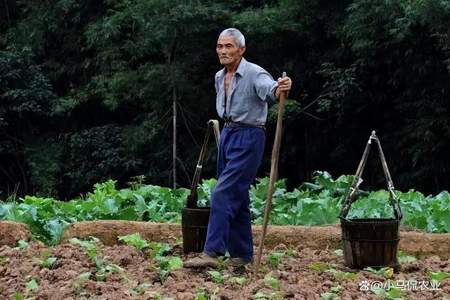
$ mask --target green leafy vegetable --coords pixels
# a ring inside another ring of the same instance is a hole
[[[435,280],[439,282],[445,279],[450,278],[450,272],[429,272],[429,274],[428,275],[431,280]]]
[[[264,282],[266,286],[271,288],[275,290],[279,290],[280,288],[280,284],[279,280],[273,277],[271,272],[267,274],[266,275],[264,278]]]
[[[217,271],[208,271],[208,273],[210,276],[213,282],[216,283],[220,284],[224,282],[224,276],[221,272]]]
[[[149,247],[149,243],[145,240],[142,239],[139,233],[136,233],[132,234],[123,236],[119,236],[118,239],[119,241],[123,241],[125,244],[130,245],[135,247],[139,250],[142,250]]]
[[[174,189],[152,185],[137,184],[130,188],[116,190],[115,181],[110,180],[94,185],[94,191],[72,201],[59,201],[55,199],[32,196],[25,196],[24,201],[4,202],[0,201],[0,220],[9,220],[28,224],[35,238],[52,245],[58,242],[64,229],[71,223],[80,221],[110,219],[161,222],[180,222],[181,218],[180,213],[185,203],[190,190],[184,189]],[[340,212],[342,202],[354,177],[343,175],[335,179],[327,172],[316,171],[312,183],[304,183],[291,191],[287,191],[285,179],[276,181],[273,197],[273,207],[270,219],[271,223],[277,225],[312,225],[335,224],[339,222],[338,216]],[[420,229],[430,232],[450,232],[450,194],[444,191],[435,196],[425,196],[419,192],[412,190],[406,192],[396,192],[403,212],[402,226]],[[349,212],[348,218],[393,218],[393,210],[389,204],[389,192],[385,190],[366,192],[361,190],[359,197]],[[258,179],[250,191],[252,220],[256,224],[262,224],[264,208],[269,182],[269,177]],[[214,178],[202,182],[199,187],[199,202],[201,206],[208,205],[213,190],[217,182]],[[147,246],[144,241],[127,241],[142,250]],[[399,255],[399,261],[410,262],[412,258]],[[271,261],[276,264],[276,257]]]
[[[268,255],[267,260],[269,265],[273,268],[277,268],[280,263],[282,258],[285,256],[285,252],[272,252]]]
[[[417,259],[416,257],[405,254],[403,251],[399,250],[397,255],[398,261],[401,264],[413,262],[418,260]]]

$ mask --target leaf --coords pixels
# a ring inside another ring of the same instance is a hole
[[[29,243],[23,240],[19,240],[17,243],[17,247],[15,248],[19,249],[24,250],[22,249],[27,249],[29,247]]]
[[[137,294],[142,295],[146,292],[145,291],[151,288],[151,284],[147,283],[143,283],[133,289]]]
[[[284,296],[283,292],[279,291],[275,291],[277,292],[274,292],[267,294],[263,292],[257,292],[257,293],[253,295],[253,299],[263,300],[279,300],[284,299]]]
[[[94,276],[95,276],[95,280],[98,281],[105,281],[106,277],[106,273],[103,271],[100,271],[96,272]]]
[[[237,283],[237,284],[242,286],[246,284],[247,280],[245,277],[231,277],[230,280],[231,283]]]
[[[394,272],[393,268],[389,267],[385,269],[383,273],[383,276],[388,279],[393,277]]]
[[[77,276],[77,280],[84,281],[88,280],[90,278],[92,274],[89,272],[84,272],[82,273]]]
[[[169,268],[168,268],[170,271],[182,268],[183,264],[183,262],[181,258],[176,256],[169,258]]]
[[[390,299],[402,299],[400,298],[404,296],[404,291],[402,289],[394,287],[391,287],[387,293],[388,297],[390,297]]]
[[[435,280],[439,282],[440,282],[445,279],[450,278],[450,272],[429,272],[428,275],[431,280]]]
[[[317,263],[313,263],[308,266],[311,270],[321,273],[328,269],[330,269],[332,266],[330,264],[318,262]]]
[[[340,300],[340,297],[337,295],[333,293],[329,292],[324,292],[326,293],[321,293],[320,295],[320,299],[323,300]]]
[[[332,273],[336,279],[336,280],[340,281],[345,280],[354,280],[357,278],[357,274],[352,272],[345,272],[333,269],[329,269],[325,271],[331,273]]]
[[[377,269],[375,269],[371,267],[368,267],[364,269],[364,270],[372,273],[378,275],[382,276],[388,279],[393,277],[394,272],[393,268],[389,267],[385,267]]]
[[[337,286],[333,286],[330,288],[330,292],[334,293],[338,293],[339,292],[343,289],[342,286],[338,285]]]
[[[273,277],[272,274],[273,273],[268,273],[264,278],[264,282],[266,286],[271,288],[275,290],[279,290],[280,288],[280,284],[279,280]]]
[[[208,271],[208,275],[209,274],[211,278],[214,283],[219,283],[219,284],[224,282],[224,277],[222,273],[218,271]]]
[[[32,278],[34,279],[29,280],[26,284],[26,290],[30,291],[34,291],[38,289],[39,286],[36,280],[36,279]]]
[[[203,292],[202,294],[199,294],[196,296],[196,300],[209,300],[209,299]]]
[[[403,251],[399,250],[398,253],[397,257],[400,264],[408,263],[412,262],[417,261],[417,259],[416,257],[405,254]]]
[[[160,257],[164,255],[172,249],[172,246],[166,243],[150,242],[149,245],[150,250],[151,248],[150,257],[155,258]]]
[[[66,226],[68,225],[68,222],[67,222],[62,219],[52,219],[45,222],[44,229],[50,234],[51,238],[51,244],[54,245],[58,243]]]
[[[135,208],[132,206],[130,206],[120,210],[117,214],[116,219],[121,220],[127,220],[131,221],[138,220],[138,213],[137,215]]]
[[[24,295],[21,293],[16,292],[14,295],[14,299],[17,300],[24,300]]]
[[[209,300],[209,298],[207,294],[207,291],[203,288],[197,288],[196,291],[196,300]]]
[[[79,246],[83,248],[85,248],[84,249],[91,260],[97,261],[97,258],[98,250],[95,244],[99,242],[98,238],[90,237],[90,240],[84,241],[77,238],[73,238],[69,239],[69,242],[73,245]]]
[[[124,272],[124,269],[119,266],[116,264],[109,263],[105,268],[106,271],[108,272],[117,273]]]
[[[158,266],[159,275],[161,282],[164,282],[169,275],[171,271],[181,268],[182,268],[183,264],[183,263],[180,257],[175,256],[173,257],[156,257],[157,260],[159,260],[159,268]]]
[[[50,269],[54,267],[56,263],[57,259],[57,257],[49,257],[47,258],[41,262],[41,266],[45,268],[49,268]]]
[[[277,268],[285,254],[285,252],[271,252],[267,258],[267,260],[270,266],[274,268]]]
[[[142,250],[149,247],[149,243],[146,240],[142,239],[139,233],[133,233],[135,234],[131,234],[123,236],[119,236],[118,239],[119,241],[123,241],[126,245],[130,245],[133,246],[139,250]]]

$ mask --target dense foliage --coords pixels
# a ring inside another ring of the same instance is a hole
[[[402,189],[414,188],[432,193],[449,188],[450,144],[449,103],[450,85],[450,2],[446,0],[351,0],[333,2],[322,0],[194,1],[174,0],[61,0],[35,1],[7,0],[0,3],[0,177],[2,199],[17,191],[18,195],[35,194],[69,199],[87,191],[92,184],[114,178],[122,188],[131,176],[144,175],[154,184],[169,186],[171,167],[171,103],[175,100],[178,106],[178,174],[180,186],[187,186],[192,175],[206,121],[215,117],[213,75],[220,67],[214,53],[215,42],[219,31],[234,25],[243,31],[247,39],[247,59],[263,66],[276,77],[284,70],[294,79],[294,86],[287,107],[280,171],[291,188],[310,178],[313,170],[326,169],[339,174],[353,173],[371,129],[376,129],[383,143],[395,182]],[[269,119],[267,150],[272,147],[275,106]],[[370,170],[366,177],[372,187],[380,187],[381,175]],[[268,173],[270,152],[266,150],[266,159],[260,177]],[[214,176],[214,167],[211,163],[205,171],[207,177]]]
[[[182,209],[189,193],[188,189],[172,189],[152,185],[134,184],[129,188],[117,190],[114,180],[95,185],[94,191],[80,198],[65,202],[49,198],[41,198],[27,195],[24,200],[19,202],[0,202],[0,219],[27,223],[36,237],[49,243],[57,243],[63,230],[68,224],[79,221],[108,219],[162,222],[180,222]],[[304,183],[291,191],[285,189],[285,180],[278,180],[274,194],[271,223],[275,225],[312,225],[335,224],[339,222],[338,216],[344,196],[347,192],[353,176],[344,176],[334,179],[326,172],[316,172],[313,183]],[[445,191],[435,196],[425,196],[419,192],[411,190],[405,193],[398,192],[404,216],[401,224],[406,227],[425,230],[429,232],[450,232],[450,194]],[[385,189],[373,192],[361,192],[360,198],[352,206],[348,218],[393,218],[393,211],[388,199],[389,195]],[[268,177],[259,180],[250,190],[252,219],[254,224],[261,224],[264,212],[264,203],[267,197]],[[204,180],[199,187],[199,206],[208,205],[212,190],[216,183],[216,179]]]

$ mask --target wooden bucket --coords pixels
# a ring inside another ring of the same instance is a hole
[[[395,270],[399,270],[399,264],[397,258],[397,254],[399,239],[399,225],[400,221],[395,219],[341,219],[341,224],[343,247],[344,259],[345,265],[351,268],[360,269],[367,267],[391,267]]]
[[[395,193],[393,184],[380,141],[373,131],[366,146],[365,150],[348,193],[344,201],[340,215],[343,246],[344,261],[347,266],[351,268],[360,269],[367,267],[392,267],[397,272],[400,268],[397,258],[398,243],[400,239],[399,232],[400,221],[402,217],[402,213],[399,205],[399,201]],[[359,192],[358,187],[362,181],[361,177],[373,141],[377,144],[383,169],[386,179],[390,197],[390,203],[393,208],[395,218],[385,219],[348,219],[347,216],[353,202],[355,202]]]
[[[210,209],[209,207],[205,207],[201,208],[182,208],[182,227],[183,245],[183,249],[184,253],[197,252],[202,252],[205,244],[209,219]]]

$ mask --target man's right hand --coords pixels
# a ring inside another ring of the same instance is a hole
[[[291,78],[286,76],[282,78],[278,78],[277,82],[278,86],[275,92],[275,95],[278,100],[280,97],[281,92],[286,92],[286,96],[287,96],[290,90],[292,85],[292,80],[290,79]]]

